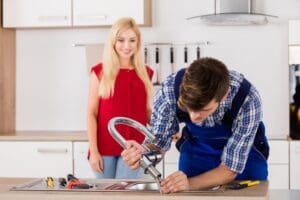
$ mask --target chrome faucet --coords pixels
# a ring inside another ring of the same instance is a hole
[[[156,140],[155,139],[155,136],[143,125],[136,121],[130,118],[124,117],[114,117],[109,121],[108,125],[108,129],[113,138],[125,149],[126,149],[126,141],[122,135],[116,130],[115,125],[120,124],[128,125],[138,130],[152,141]],[[161,174],[155,167],[157,163],[159,163],[162,159],[162,154],[158,151],[154,151],[150,150],[147,146],[143,145],[142,145],[145,150],[140,161],[140,165],[144,170],[144,174],[149,174],[155,179],[160,189]]]

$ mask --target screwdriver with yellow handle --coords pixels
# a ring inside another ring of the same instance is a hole
[[[53,188],[54,186],[54,181],[52,177],[47,177],[46,182],[48,188]]]
[[[256,180],[257,181],[247,180],[245,181],[235,182],[228,185],[227,186],[228,189],[233,189],[237,190],[238,189],[242,189],[248,187],[249,187],[260,184],[260,181]]]

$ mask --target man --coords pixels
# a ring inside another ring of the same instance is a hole
[[[228,183],[236,179],[246,179],[267,180],[267,160],[269,149],[262,120],[261,101],[257,90],[240,73],[228,70],[222,62],[212,58],[203,58],[193,62],[187,69],[183,69],[168,77],[164,82],[155,97],[153,111],[151,118],[151,131],[158,138],[153,144],[145,143],[151,148],[158,148],[164,152],[170,148],[172,136],[179,131],[179,123],[184,122],[185,126],[182,131],[182,136],[175,146],[180,150],[179,171],[173,173],[161,182],[161,186],[164,193],[176,192],[183,190],[208,188]],[[122,152],[123,160],[133,169],[138,168],[143,148],[134,141],[128,141],[126,150]]]

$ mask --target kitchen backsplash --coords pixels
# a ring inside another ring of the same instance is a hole
[[[176,72],[178,69],[186,67],[196,59],[201,57],[201,50],[207,46],[205,45],[209,45],[209,42],[196,42],[194,43],[151,43],[145,44],[144,51],[145,61],[154,71],[153,83],[156,85],[161,83],[166,77],[172,73]]]
[[[177,71],[178,69],[186,67],[195,60],[201,58],[201,50],[211,43],[207,42],[181,43],[157,43],[145,43],[143,48],[144,58],[147,65],[153,69],[154,75],[152,80],[154,85],[159,85],[169,75]],[[85,50],[87,73],[89,74],[91,67],[100,62],[101,63],[104,44],[83,44],[74,46],[84,46]]]

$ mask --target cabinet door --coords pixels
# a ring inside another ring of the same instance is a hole
[[[170,150],[168,151],[167,152],[164,158],[164,173],[165,177],[176,171],[178,171],[179,153],[180,152],[176,149],[175,144],[173,141]]]
[[[3,17],[4,27],[50,27],[71,26],[71,0],[3,0]]]
[[[300,189],[300,141],[291,141],[290,146],[290,189]]]
[[[171,174],[177,171],[178,171],[178,164],[176,163],[165,163],[164,168],[165,166],[164,170],[164,174],[165,178]]]
[[[73,145],[74,151],[74,175],[79,178],[95,178],[94,174],[91,168],[87,158],[88,150],[89,146],[88,142],[74,142],[74,147]],[[157,170],[159,170],[163,175],[163,162],[161,162],[156,166]],[[146,178],[151,179],[153,178],[149,175],[144,174],[143,176],[142,174],[142,178]]]
[[[8,142],[0,142],[0,158],[1,162],[0,169],[0,177],[45,177],[49,176],[54,177],[66,177],[66,174],[73,173],[72,152],[72,142]]]
[[[270,148],[270,152],[268,160],[269,165],[270,164],[289,164],[289,142],[286,140],[270,140],[269,142]]]
[[[79,178],[95,178],[95,177],[91,168],[89,162],[87,158],[89,146],[88,142],[74,142],[74,147],[73,145],[74,151],[74,175]]]
[[[268,161],[268,166],[269,176],[268,174],[269,185],[270,189],[288,189],[289,187],[289,142],[286,140],[271,140],[269,141],[270,149],[270,153]]]
[[[300,64],[300,44],[298,45],[290,45],[289,48],[289,65],[298,64]]]
[[[287,164],[269,164],[268,169],[269,174],[268,178],[269,182],[269,188],[272,189],[289,189],[289,165]]]
[[[294,20],[289,20],[289,45],[300,45],[300,19],[296,19]]]
[[[177,164],[179,160],[179,151],[177,150],[174,142],[172,142],[171,147],[169,150],[170,151],[167,151],[164,159],[166,164],[167,163]]]
[[[135,19],[138,24],[145,25],[150,25],[151,17],[149,9],[151,9],[151,0],[91,0],[73,0],[73,26],[85,26],[110,25],[114,23],[118,19],[122,17],[131,17]]]

